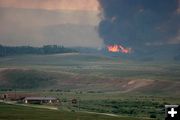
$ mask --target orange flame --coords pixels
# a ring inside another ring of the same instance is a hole
[[[124,48],[123,46],[119,45],[108,45],[107,48],[109,52],[114,52],[112,53],[118,52],[125,53],[126,54],[131,53],[131,48]]]

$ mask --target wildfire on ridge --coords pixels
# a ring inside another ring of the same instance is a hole
[[[109,52],[113,52],[113,53],[117,52],[121,52],[122,53],[127,54],[131,53],[131,48],[126,48],[120,45],[107,45],[107,48]]]

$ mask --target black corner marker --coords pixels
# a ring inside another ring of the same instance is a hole
[[[180,106],[178,105],[165,105],[165,120],[180,120]]]

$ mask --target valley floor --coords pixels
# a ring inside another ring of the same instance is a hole
[[[125,59],[97,55],[81,54],[59,54],[55,55],[29,55],[9,56],[0,58],[0,93],[16,92],[34,93],[40,96],[51,96],[59,98],[62,102],[62,106],[58,108],[61,111],[56,111],[18,106],[4,104],[0,103],[0,120],[68,120],[138,120],[138,118],[152,118],[160,120],[164,120],[164,105],[171,104],[180,104],[180,62],[170,61],[133,61]],[[104,113],[126,116],[130,117],[114,117],[101,114],[92,114],[94,113]],[[79,105],[73,105],[69,104],[70,100],[74,98],[79,100]],[[80,113],[79,111],[87,111],[92,113]]]

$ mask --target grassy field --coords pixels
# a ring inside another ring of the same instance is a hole
[[[11,105],[6,104],[2,103],[0,103],[0,120],[147,120],[142,118],[123,117],[113,117],[105,115],[92,114],[79,112],[75,112],[59,111],[43,109],[34,108],[21,106]]]
[[[171,61],[157,62],[145,62],[126,60],[119,58],[114,58],[94,55],[72,54],[63,54],[61,55],[32,55],[12,56],[0,58],[0,93],[13,92],[28,92],[36,93],[42,96],[51,96],[58,97],[63,102],[63,106],[61,106],[60,110],[76,111],[80,108],[81,111],[89,111],[101,113],[111,113],[124,116],[153,118],[160,119],[164,119],[164,104],[180,104],[180,63]],[[81,101],[79,106],[75,105],[74,106],[67,104],[72,98],[76,98]]]

